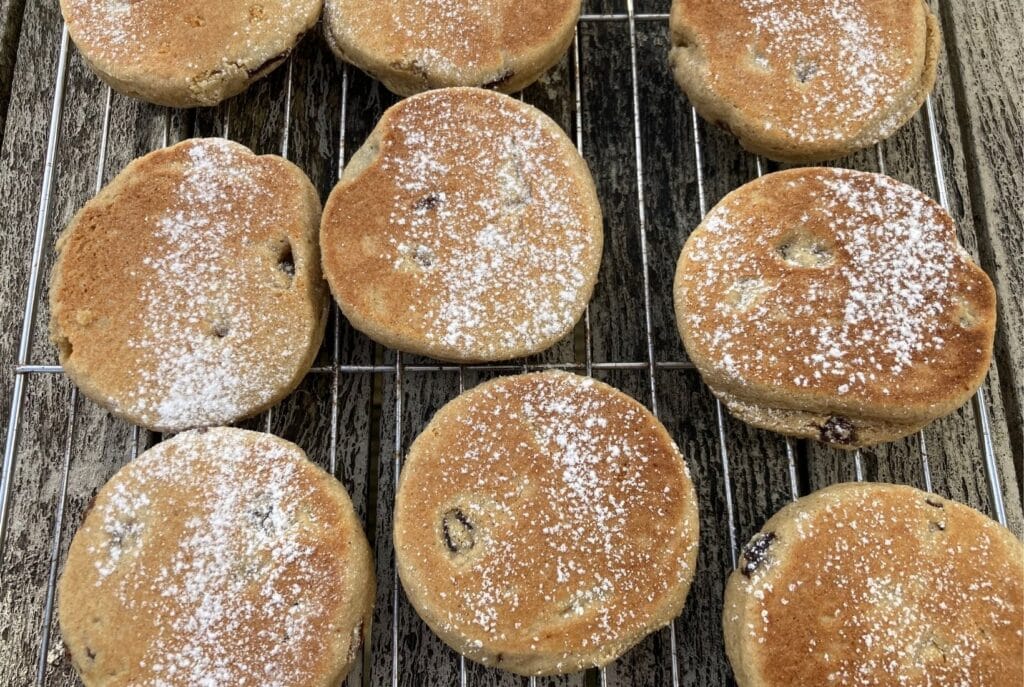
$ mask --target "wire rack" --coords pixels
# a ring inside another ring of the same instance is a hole
[[[586,68],[581,52],[580,25],[611,21],[628,27],[632,131],[640,265],[646,358],[638,360],[598,361],[594,359],[590,307],[577,331],[583,349],[569,362],[521,362],[467,366],[411,361],[399,352],[378,353],[373,364],[350,364],[342,361],[341,336],[342,321],[335,307],[332,319],[333,334],[326,343],[331,363],[315,365],[310,374],[328,376],[331,392],[328,470],[337,475],[339,438],[339,388],[345,375],[370,375],[393,383],[393,446],[378,446],[375,460],[391,459],[393,475],[398,475],[410,432],[404,422],[403,389],[410,378],[429,373],[457,376],[459,393],[466,389],[468,373],[512,373],[548,369],[565,369],[589,375],[602,371],[632,371],[643,375],[651,411],[659,415],[659,371],[695,369],[687,360],[658,360],[653,333],[648,209],[645,197],[645,171],[638,65],[638,24],[667,22],[669,14],[636,12],[632,0],[626,1],[626,12],[582,14],[569,57],[574,139],[584,157],[585,125],[581,72]],[[44,256],[54,231],[52,213],[56,167],[72,48],[66,27],[62,31],[56,67],[51,112],[22,325],[15,366],[0,486],[0,555],[4,550],[10,524],[12,488],[30,376],[63,374],[60,366],[32,363],[38,305],[46,277],[43,272]],[[73,439],[79,408],[78,391],[72,388],[50,543],[47,588],[39,625],[37,663],[34,684],[46,684],[52,639],[51,631],[62,546],[66,546],[65,510],[72,462],[76,451]],[[399,615],[406,602],[393,573],[377,600],[390,605],[390,627],[374,627],[374,638],[390,635],[390,675],[383,679],[372,677],[368,666],[376,650],[375,641],[365,648],[363,665],[355,668],[348,684],[401,683]],[[983,389],[972,400],[991,513],[1005,526],[1007,518],[992,431],[992,419]],[[713,415],[718,438],[717,459],[722,477],[727,548],[734,568],[740,544],[724,412],[720,402],[714,401]],[[941,206],[949,209],[946,176],[935,111],[930,97],[922,113],[931,158],[928,164]],[[701,217],[708,211],[706,184],[707,151],[702,138],[703,124],[690,106],[686,125],[692,134],[698,207]],[[94,188],[98,192],[105,180],[112,105],[118,97],[106,88]],[[351,77],[347,66],[342,71],[340,130],[336,149],[338,176],[346,158],[346,137]],[[673,687],[687,682],[674,623],[666,628],[669,667],[666,673]],[[791,498],[800,497],[801,483],[797,442],[785,439],[787,479]],[[287,62],[287,90],[279,154],[289,157],[294,58]],[[932,471],[923,431],[916,440],[924,489],[932,490]],[[450,657],[457,667],[451,675],[460,687],[474,684],[473,675],[480,675],[461,658]],[[592,671],[556,684],[609,685],[607,671]],[[864,479],[863,457],[859,451],[852,455],[856,479]],[[172,114],[168,110],[164,115],[163,146],[170,142]],[[886,173],[885,153],[879,144],[874,152],[878,169]],[[131,458],[139,453],[140,429],[132,428]],[[222,136],[231,137],[230,105],[224,113]],[[271,431],[273,410],[262,417],[265,429]],[[753,160],[758,177],[766,170],[764,161]],[[403,684],[423,684],[422,677],[403,678]],[[394,479],[390,481],[391,493],[380,495],[385,502],[393,498]],[[541,681],[532,677],[522,682],[532,687]]]

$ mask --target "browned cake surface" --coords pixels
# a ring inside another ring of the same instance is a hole
[[[263,76],[282,63],[301,36],[315,24],[321,12],[322,0],[261,0],[257,2],[230,0],[205,1],[197,0],[61,0],[61,8],[71,36],[86,61],[106,82],[119,91],[163,105],[178,107],[213,105],[240,92],[252,81]]]
[[[979,386],[989,368],[995,324],[995,295],[990,280],[958,244],[950,215],[917,190],[882,175],[843,170],[814,168],[775,173],[747,184],[723,199],[692,234],[682,252],[675,281],[676,314],[686,349],[708,384],[743,418],[769,428],[848,445],[904,434],[961,406]],[[809,413],[809,425],[786,417],[786,413]],[[851,427],[824,427],[831,415]],[[888,431],[874,434],[870,424],[888,424]],[[858,425],[863,423],[868,431],[858,437]]]
[[[363,147],[356,153],[326,204],[320,236],[324,271],[342,310],[354,326],[387,346],[447,360],[467,362],[513,358],[544,350],[569,333],[584,312],[597,277],[603,237],[600,207],[587,166],[563,131],[539,110],[506,96],[481,89],[458,88],[430,92],[404,100],[387,111]]]
[[[825,685],[906,687],[947,686],[1000,687],[1024,684],[1024,558],[1021,543],[1006,529],[967,506],[901,485],[839,484],[797,501],[771,518],[747,546],[726,588],[724,619],[726,648],[740,687],[821,687]]]
[[[257,157],[244,147],[218,139],[194,139],[135,160],[77,214],[57,243],[58,255],[51,287],[51,335],[67,373],[88,397],[133,422],[160,431],[224,424],[261,412],[288,394],[307,372],[322,340],[327,302],[316,241],[320,206],[315,190],[300,169],[276,156]]]
[[[581,6],[580,0],[546,0],[542,2],[522,2],[517,0],[381,0],[326,0],[325,25],[328,41],[338,56],[364,69],[398,94],[408,95],[432,88],[451,86],[486,86],[509,92],[520,91],[563,57],[571,41]]]
[[[409,599],[430,627],[455,649],[475,660],[524,674],[562,673],[609,663],[650,632],[667,624],[681,611],[695,569],[698,539],[697,500],[682,457],[663,426],[635,400],[600,382],[560,372],[505,377],[479,386],[443,407],[413,445],[401,474],[395,514],[395,541],[398,571]]]
[[[309,461],[297,446],[269,435],[233,429],[187,432],[155,447],[121,470],[99,493],[73,541],[58,588],[60,629],[79,675],[88,687],[151,685],[193,687],[200,685],[260,685],[264,687],[336,687],[357,656],[370,621],[374,592],[373,566],[368,545],[344,487]]]
[[[777,160],[810,161],[836,158],[889,136],[915,113],[933,86],[940,38],[937,23],[923,0],[673,0],[671,22],[674,47],[671,59],[677,80],[703,116],[730,129],[746,148]]]

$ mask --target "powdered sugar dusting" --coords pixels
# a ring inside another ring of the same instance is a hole
[[[926,685],[989,686],[1016,684],[1022,673],[1022,564],[1020,544],[985,516],[967,508],[909,488],[846,485],[824,504],[815,496],[813,512],[798,505],[794,523],[780,528],[764,560],[749,577],[737,574],[741,596],[739,608],[725,609],[733,623],[742,623],[743,640],[752,646],[748,664],[774,678],[772,684],[922,687]]]
[[[718,11],[707,10],[699,0],[690,0],[687,24],[705,15],[707,25],[693,27],[713,45],[706,46],[718,59],[704,76],[712,91],[724,95],[734,106],[733,98],[750,98],[749,105],[738,105],[754,115],[763,129],[797,144],[844,141],[864,130],[884,137],[903,122],[908,101],[917,95],[919,73],[914,73],[918,47],[906,45],[907,34],[918,29],[912,21],[914,3],[880,3],[867,0],[737,0],[721,3]]]
[[[290,380],[296,360],[301,358],[306,344],[285,318],[263,310],[261,301],[246,292],[271,288],[270,279],[240,255],[239,245],[256,242],[269,227],[288,225],[285,207],[255,200],[269,193],[258,173],[258,160],[239,147],[218,139],[204,139],[189,143],[182,178],[164,215],[153,219],[155,227],[141,265],[148,275],[140,293],[138,335],[126,343],[139,354],[136,385],[128,391],[121,407],[143,415],[152,426],[182,428],[232,421],[271,400],[279,385]],[[270,359],[260,339],[273,336],[275,350]]]
[[[578,175],[569,156],[577,156],[562,133],[530,107],[498,94],[475,95],[463,104],[458,94],[443,93],[406,100],[391,117],[392,125],[381,166],[394,188],[384,236],[387,252],[380,257],[411,292],[398,319],[416,324],[441,357],[501,358],[522,350],[536,351],[568,332],[582,314],[599,262],[601,230],[598,217],[588,210],[593,192]]]
[[[121,482],[111,486],[111,493],[108,497],[111,506],[103,522],[103,530],[107,537],[106,545],[103,551],[93,548],[89,552],[97,556],[95,564],[98,575],[96,586],[101,586],[104,579],[116,570],[121,561],[125,543],[132,540],[141,534],[142,525],[140,521],[140,514],[151,503],[146,493],[134,493],[126,488]]]
[[[202,434],[186,433],[155,447],[118,475],[101,496],[92,518],[102,522],[102,534],[86,531],[95,545],[89,551],[98,566],[94,594],[104,598],[105,610],[128,625],[120,629],[148,642],[137,666],[130,666],[133,684],[148,687],[180,685],[261,685],[285,687],[319,681],[313,658],[331,650],[332,634],[325,631],[337,614],[338,563],[317,552],[314,531],[338,525],[320,521],[324,511],[315,504],[317,483],[302,473],[305,459],[297,448],[271,437],[233,430],[213,430]]]
[[[457,74],[477,68],[485,58],[486,53],[480,50],[480,35],[474,31],[482,24],[499,22],[500,12],[495,11],[495,6],[507,1],[497,2],[493,0],[413,0],[401,3],[408,6],[392,13],[396,31],[407,45],[415,47],[409,58],[417,67],[429,72],[447,74]]]
[[[545,0],[543,8],[522,9],[518,0],[383,0],[374,4],[358,0],[329,0],[325,9],[329,29],[336,35],[348,55],[373,55],[378,62],[390,63],[391,68],[404,71],[434,85],[482,85],[481,79],[499,82],[511,76],[511,62],[538,50],[538,44],[558,30],[570,28],[579,9],[579,0]]]
[[[403,477],[403,500],[426,500],[444,510],[455,505],[476,539],[471,551],[448,558],[443,539],[429,534],[450,564],[429,572],[423,571],[444,617],[445,630],[463,634],[493,654],[510,645],[563,654],[568,666],[581,654],[613,654],[653,629],[650,614],[692,576],[692,558],[696,545],[694,493],[678,450],[655,429],[656,421],[644,408],[593,381],[560,372],[506,379],[475,391],[472,409],[440,428],[449,443],[429,455],[411,456]],[[407,533],[413,565],[421,534]],[[416,465],[414,460],[430,461],[431,467]],[[424,530],[433,530],[436,523],[425,523]]]
[[[282,39],[292,41],[295,35],[288,35],[297,25],[296,18],[308,15],[317,3],[307,0],[264,0],[259,3],[223,1],[214,3],[124,0],[65,0],[61,3],[73,39],[88,57],[137,64],[156,60],[165,66],[172,64],[190,70],[212,69],[218,66],[246,66],[236,61],[235,55],[246,54],[254,57],[269,48],[276,48]],[[210,40],[212,33],[221,40]]]
[[[82,13],[80,33],[81,39],[90,43],[105,44],[112,55],[123,55],[129,52],[131,41],[139,38],[133,11],[133,2],[129,0],[102,0],[79,4],[83,6],[74,10]],[[68,7],[76,7],[73,3]]]
[[[956,317],[972,296],[967,260],[956,242],[949,215],[921,193],[885,176],[838,170],[811,170],[769,176],[721,202],[708,216],[685,250],[693,264],[681,275],[684,325],[690,335],[733,379],[830,389],[841,396],[881,391],[885,395],[912,384],[914,368],[939,362],[953,337],[971,336],[969,323]],[[775,203],[769,212],[749,212],[746,203],[770,195]]]

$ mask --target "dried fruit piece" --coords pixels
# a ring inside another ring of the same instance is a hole
[[[856,432],[853,423],[847,418],[840,416],[832,416],[820,429],[820,438],[822,442],[837,444],[849,444],[856,441]]]
[[[460,508],[454,508],[445,512],[442,521],[442,526],[445,543],[451,553],[458,554],[470,551],[475,546],[474,525]]]
[[[741,569],[742,574],[748,577],[760,567],[767,559],[767,554],[768,550],[777,537],[774,531],[756,535],[744,549],[742,553],[743,562]]]

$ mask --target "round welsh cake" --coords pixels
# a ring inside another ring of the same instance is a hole
[[[60,0],[61,9],[72,39],[89,66],[110,86],[121,93],[170,107],[212,106],[236,94],[283,63],[302,35],[315,25],[320,15],[323,0],[261,0],[257,3],[235,0],[202,1],[196,0]]]
[[[429,626],[449,645],[473,660],[526,675],[565,673],[608,664],[648,634],[671,622],[682,609],[695,570],[698,541],[697,498],[682,457],[662,424],[635,400],[600,382],[560,371],[496,379],[465,393],[441,409],[413,445],[401,473],[394,522],[397,569],[408,598]]]
[[[675,303],[678,324],[687,352],[709,386],[737,417],[756,426],[849,448],[889,441],[909,434],[964,404],[982,383],[990,364],[996,316],[994,287],[957,241],[953,220],[940,206],[913,188],[882,175],[837,169],[809,168],[775,173],[751,182],[725,197],[690,236],[679,260],[675,282]]]
[[[354,155],[325,207],[320,237],[324,271],[342,311],[356,328],[389,347],[450,361],[469,362],[509,359],[543,351],[568,334],[582,315],[593,290],[601,259],[603,234],[600,208],[588,167],[562,130],[539,110],[504,95],[480,89],[460,88],[433,91],[406,99],[389,109],[362,148]]]
[[[671,61],[675,77],[701,115],[733,132],[746,149],[779,161],[806,162],[836,158],[868,146],[893,134],[917,111],[934,85],[940,41],[938,23],[923,0],[673,0],[671,12],[672,51]]]
[[[135,160],[78,213],[57,243],[58,254],[50,291],[50,332],[66,372],[88,397],[129,421],[161,432],[224,424],[259,413],[289,394],[307,372],[323,339],[328,293],[321,276],[317,237],[320,206],[315,189],[299,168],[276,156],[258,157],[242,146],[219,139],[193,139]]]
[[[769,520],[745,548],[726,589],[723,620],[726,648],[739,687],[819,687],[826,685],[905,687],[951,686],[994,687],[1024,684],[1024,549],[1012,533],[972,508],[905,486],[855,483],[832,486],[790,504]]]
[[[564,56],[573,38],[582,0],[545,0],[541,2],[523,2],[516,0],[380,0],[327,0],[325,6],[325,31],[328,43],[338,57],[355,65],[381,81],[390,90],[400,95],[410,95],[434,88],[460,86],[480,86],[511,92],[519,91],[532,83]]]
[[[263,685],[269,687],[336,687],[347,673],[369,631],[375,586],[370,549],[348,496],[340,483],[309,461],[296,445],[266,434],[223,428],[186,432],[151,449],[121,470],[101,489],[72,542],[58,587],[60,628],[75,667],[87,687],[234,685]]]

